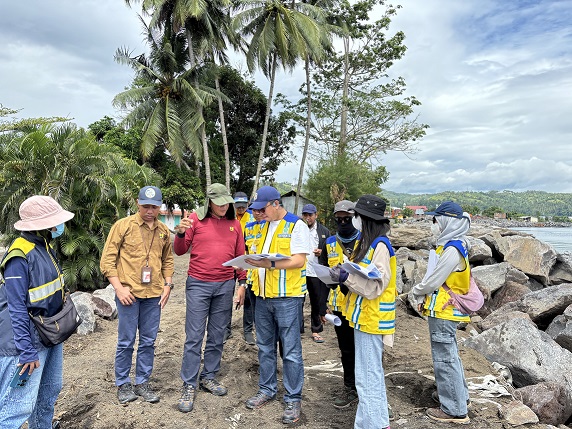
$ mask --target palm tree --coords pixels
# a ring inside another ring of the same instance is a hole
[[[201,152],[201,148],[197,133],[203,123],[203,119],[200,110],[204,103],[214,97],[213,92],[203,88],[199,88],[192,84],[197,72],[196,68],[184,69],[189,61],[187,54],[186,39],[181,33],[176,33],[167,25],[162,33],[143,24],[148,36],[147,39],[151,49],[149,58],[142,55],[133,58],[126,48],[118,49],[115,56],[117,62],[128,65],[138,72],[134,85],[114,98],[113,105],[124,109],[133,108],[124,120],[129,126],[145,118],[144,132],[141,148],[144,157],[148,157],[158,144],[162,144],[177,164],[182,165],[184,151],[189,150],[199,159]]]
[[[288,2],[280,0],[244,0],[237,5],[235,9],[242,10],[233,18],[233,29],[239,30],[240,34],[246,38],[250,38],[250,43],[246,54],[247,64],[252,72],[257,65],[270,80],[270,85],[261,145],[253,192],[254,193],[258,187],[265,152],[277,66],[279,61],[284,69],[291,70],[299,58],[320,57],[323,49],[320,25],[324,14],[321,9],[312,5],[304,3]]]

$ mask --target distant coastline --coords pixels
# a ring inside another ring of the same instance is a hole
[[[471,220],[472,224],[477,225],[505,228],[540,228],[544,227],[557,228],[567,228],[572,227],[572,223],[564,222],[554,222],[550,221],[542,222],[531,222],[503,219],[495,219],[479,217],[476,217]],[[424,219],[418,219],[408,218],[400,222],[408,223],[423,222],[428,222],[430,218]]]

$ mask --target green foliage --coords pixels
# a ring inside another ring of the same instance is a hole
[[[414,211],[410,208],[404,208],[401,212],[402,216],[405,218],[413,217],[414,215]]]
[[[5,233],[4,237],[7,242],[19,234],[12,227],[18,219],[18,207],[25,199],[33,195],[48,195],[54,198],[66,209],[74,213],[74,218],[67,223],[64,235],[53,243],[61,256],[66,283],[71,289],[92,289],[100,287],[103,281],[99,269],[99,261],[105,238],[112,224],[118,219],[126,215],[128,209],[134,210],[138,188],[148,184],[158,184],[160,179],[153,170],[138,165],[133,161],[124,158],[119,150],[110,145],[100,144],[88,133],[72,124],[56,125],[47,124],[25,132],[13,133],[0,144],[0,229]]]
[[[395,193],[384,189],[384,193],[390,200],[392,206],[402,207],[404,205],[426,205],[429,210],[433,210],[441,203],[448,200],[455,201],[471,214],[484,213],[486,209],[491,212],[490,208],[511,214],[516,213],[520,214],[533,215],[537,217],[546,216],[572,216],[572,194],[558,193],[551,193],[540,191],[533,191],[517,192],[505,190],[501,191],[475,192],[460,192],[448,191],[435,194],[413,194]],[[474,213],[467,209],[475,210]]]
[[[0,133],[22,130],[32,128],[41,125],[53,123],[66,122],[70,120],[70,118],[58,117],[28,118],[17,118],[16,115],[21,111],[5,107],[0,103],[0,118],[6,118],[4,119],[0,119]]]

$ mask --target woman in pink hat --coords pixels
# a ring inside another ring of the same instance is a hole
[[[62,270],[49,242],[63,233],[65,222],[73,218],[74,214],[65,210],[53,199],[47,196],[32,196],[23,202],[19,209],[20,220],[13,227],[21,232],[21,236],[12,243],[0,264],[0,271],[4,279],[0,287],[0,429],[18,428],[27,420],[29,429],[51,429],[54,410],[54,405],[62,387],[63,343],[48,348],[42,344],[29,315],[51,317],[63,308],[64,284]]]

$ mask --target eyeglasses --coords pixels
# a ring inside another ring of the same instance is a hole
[[[266,210],[266,208],[272,205],[273,203],[274,202],[269,202],[266,206],[261,209],[252,209],[253,212],[257,212],[261,214],[264,214]]]
[[[339,224],[344,224],[351,223],[352,221],[352,216],[346,216],[342,217],[335,217],[335,221]]]

